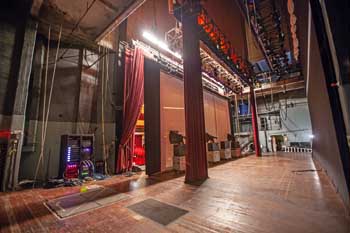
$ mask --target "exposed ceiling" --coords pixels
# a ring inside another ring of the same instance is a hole
[[[35,0],[33,4],[32,13],[41,22],[40,29],[43,32],[47,31],[48,25],[57,33],[61,24],[62,26],[64,39],[68,40],[70,39],[90,41],[99,41],[110,32],[114,29],[130,14],[145,2],[145,0]]]

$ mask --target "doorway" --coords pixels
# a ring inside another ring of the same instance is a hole
[[[136,125],[135,133],[134,138],[134,145],[133,166],[133,170],[138,171],[145,171],[145,164],[146,166],[145,159],[145,145],[144,120],[144,105],[142,105],[141,111],[138,119]]]
[[[282,146],[284,142],[284,138],[283,135],[272,135],[271,138],[271,144],[272,152],[282,151]]]

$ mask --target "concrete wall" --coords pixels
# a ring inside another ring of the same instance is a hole
[[[271,140],[271,136],[278,135],[286,136],[286,140],[284,145],[289,146],[291,142],[306,142],[310,143],[313,141],[310,137],[312,134],[311,122],[310,117],[307,99],[305,98],[294,98],[290,99],[277,101],[275,104],[275,108],[280,112],[277,116],[271,116],[269,121],[269,116],[265,115],[260,115],[258,121],[259,129],[259,135],[261,146],[263,147],[263,151],[266,151],[266,141],[267,143],[267,148],[272,152]],[[260,118],[264,117],[268,119],[267,121],[269,128],[266,132],[266,138],[265,133],[263,130],[262,131]],[[260,114],[267,111],[264,104],[260,104],[258,107],[258,111]],[[268,108],[272,105],[268,104]]]
[[[44,148],[44,166],[40,167],[38,176],[39,180],[58,176],[60,149],[60,139],[63,134],[95,134],[95,156],[96,160],[103,160],[102,148],[103,146],[102,137],[102,104],[104,107],[105,131],[105,144],[110,145],[114,142],[115,136],[115,105],[113,104],[115,91],[114,75],[116,66],[113,53],[105,59],[92,65],[100,56],[87,50],[78,48],[76,49],[68,49],[64,58],[57,63],[56,73],[52,97],[48,124]],[[38,43],[36,49],[35,62],[33,65],[32,85],[33,89],[30,94],[29,108],[27,122],[24,150],[21,161],[20,174],[20,179],[33,179],[40,154],[42,129],[43,123],[42,119],[44,92],[45,61],[46,49],[42,47],[44,43]],[[48,77],[48,83],[46,93],[46,103],[47,105],[52,75],[54,56],[56,51],[55,48],[50,48],[50,57]],[[102,62],[107,63],[108,59],[108,75],[104,76],[105,81],[104,92],[104,102],[102,102]],[[114,149],[112,145],[109,151],[111,151],[109,165],[111,173],[114,171]],[[61,54],[67,49],[61,48],[59,54]]]
[[[36,40],[37,28],[37,22],[26,15],[28,5],[24,3],[19,9],[15,11],[5,8],[1,12],[1,19],[0,40],[0,49],[1,53],[0,72],[0,130],[8,130],[19,135],[17,151],[15,158],[5,158],[6,167],[4,173],[5,178],[2,189],[6,187],[16,186],[18,179],[18,174],[20,162],[23,140],[23,135],[25,124],[25,114],[27,106],[28,94],[32,65],[34,49]],[[10,159],[14,159],[14,163],[9,168]],[[8,181],[6,177],[13,177],[13,181]],[[17,15],[15,20],[13,20],[13,15]]]
[[[15,25],[5,22],[1,22],[0,35],[0,52],[1,50],[0,68],[0,115],[9,115],[10,113],[5,108],[5,102],[7,101],[6,96],[8,95],[7,90],[9,83],[8,81],[11,76],[11,67],[14,54],[15,46],[16,29]],[[0,127],[3,128],[9,127],[8,123],[4,122],[0,116]]]

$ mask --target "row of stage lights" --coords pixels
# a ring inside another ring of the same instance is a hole
[[[274,1],[268,0],[259,1],[256,5],[254,1],[248,5],[251,22],[262,42],[265,49],[266,54],[269,58],[272,67],[272,71],[279,76],[283,75],[288,73],[288,64],[289,60],[285,50],[284,51],[285,35],[282,29],[281,15],[278,11]]]
[[[182,61],[182,56],[179,52],[175,52],[171,50],[167,44],[148,31],[143,31],[142,35],[146,40],[152,43],[152,44],[165,51],[177,58]],[[202,73],[202,77],[206,83],[207,83],[214,87],[219,94],[224,95],[225,91],[224,92],[225,87],[224,85],[208,75],[207,73],[203,72]],[[178,69],[182,70],[182,64],[179,63],[175,61],[172,61],[168,60],[168,62],[172,62],[174,66],[180,68]],[[143,50],[151,49],[146,47],[141,43],[135,41],[136,45],[140,46]]]
[[[201,8],[197,18],[198,24],[200,26],[210,39],[212,43],[214,43],[217,47],[226,57],[226,59],[231,61],[235,66],[238,72],[245,77],[249,77],[250,73],[249,67],[243,59],[235,53],[235,51],[231,44],[231,42],[227,39],[225,35],[214,22],[209,16],[207,12],[204,8]]]

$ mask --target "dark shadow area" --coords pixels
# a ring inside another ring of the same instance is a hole
[[[188,213],[188,211],[168,204],[152,199],[147,199],[145,200],[137,203],[127,207],[129,209],[135,212],[156,222],[165,226],[179,218],[187,213]]]

